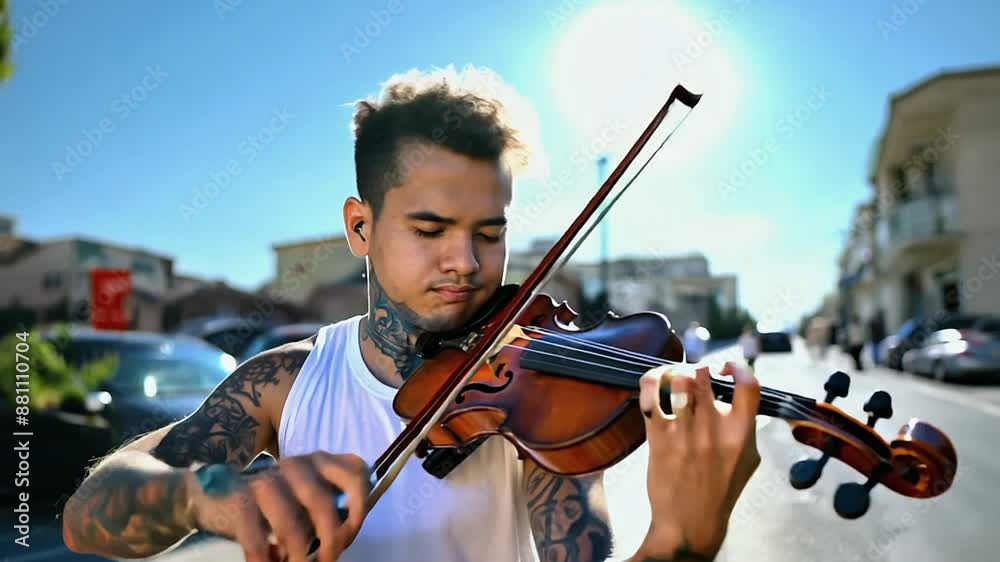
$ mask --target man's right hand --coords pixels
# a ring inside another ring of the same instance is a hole
[[[197,472],[189,472],[185,475],[188,492],[188,514],[192,527],[237,541],[241,545],[247,562],[268,562],[279,559],[291,562],[306,562],[309,547],[314,538],[319,538],[318,561],[334,562],[355,538],[368,511],[367,499],[371,490],[369,466],[357,455],[316,452],[311,454],[283,459],[263,471],[247,476],[226,465],[211,465]],[[348,516],[343,522],[338,514],[335,496],[342,491],[346,493]],[[276,546],[268,542],[269,535],[277,541]]]

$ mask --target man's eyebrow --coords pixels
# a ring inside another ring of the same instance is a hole
[[[431,211],[416,211],[418,212],[407,213],[406,218],[414,220],[432,222],[450,225],[455,225],[459,222],[452,218],[443,217]],[[507,225],[507,219],[502,216],[497,216],[475,222],[477,226],[497,226],[502,227]]]
[[[442,223],[443,224],[453,225],[457,224],[457,220],[440,216],[430,211],[418,211],[416,212],[408,213],[406,217],[413,220]]]
[[[487,219],[482,220],[477,222],[477,225],[482,226],[497,226],[502,227],[506,226],[508,221],[504,216],[498,216]]]

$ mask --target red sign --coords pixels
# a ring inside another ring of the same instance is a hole
[[[90,272],[91,301],[90,322],[93,327],[98,329],[121,330],[129,329],[130,325],[129,314],[129,302],[132,292],[131,272],[127,269],[94,268]]]

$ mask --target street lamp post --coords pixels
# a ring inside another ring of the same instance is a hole
[[[609,219],[605,215],[601,225],[601,278],[602,296],[600,304],[602,311],[609,311],[610,307],[609,238]],[[601,156],[596,160],[599,185],[603,183],[607,176],[606,169],[607,171],[608,160],[607,156]]]

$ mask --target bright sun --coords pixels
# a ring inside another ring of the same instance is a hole
[[[552,58],[551,77],[555,99],[575,129],[574,136],[582,142],[601,136],[612,121],[624,125],[626,131],[609,143],[609,153],[620,158],[677,83],[704,96],[683,128],[688,151],[695,152],[714,139],[725,129],[738,106],[743,80],[726,51],[727,28],[738,23],[741,11],[739,2],[715,15],[697,18],[670,0],[628,0],[598,5],[567,17]]]

